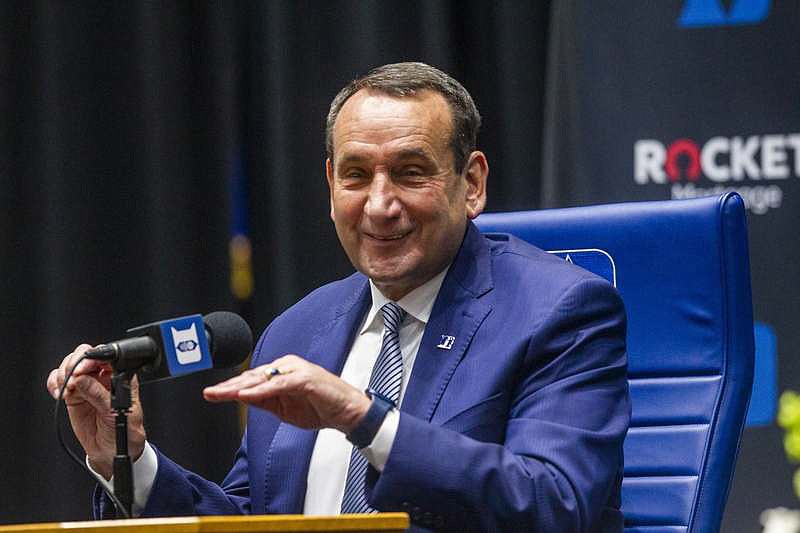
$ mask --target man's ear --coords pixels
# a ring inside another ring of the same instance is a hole
[[[333,168],[333,164],[330,158],[327,158],[325,164],[326,172],[326,176],[329,189],[330,213],[330,217],[335,223],[335,217],[333,197],[333,176],[334,172]]]
[[[469,218],[474,220],[483,210],[486,203],[486,183],[489,171],[488,162],[484,154],[480,151],[472,151],[464,168],[463,174],[466,182],[466,211]]]

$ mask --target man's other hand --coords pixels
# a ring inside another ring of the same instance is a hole
[[[269,364],[250,369],[235,377],[204,390],[204,397],[209,401],[216,402],[237,400],[272,412],[282,420],[296,426],[306,429],[334,428],[348,434],[359,424],[369,409],[371,401],[364,393],[323,368],[313,364],[296,355],[286,355]]]

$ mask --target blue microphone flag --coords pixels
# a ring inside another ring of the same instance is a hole
[[[164,353],[169,370],[169,375],[176,376],[212,368],[213,364],[203,319],[200,314],[196,314],[166,321],[159,324],[163,341]]]

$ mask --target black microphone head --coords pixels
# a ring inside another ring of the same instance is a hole
[[[217,311],[204,316],[203,320],[210,337],[210,348],[214,368],[228,368],[233,367],[243,362],[251,352],[253,344],[253,335],[250,327],[242,317],[235,313],[224,311]]]

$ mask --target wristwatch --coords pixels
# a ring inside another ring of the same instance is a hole
[[[362,420],[350,434],[346,435],[347,440],[360,449],[370,445],[381,426],[386,416],[390,410],[396,407],[393,401],[370,387],[365,390],[366,395],[371,398],[372,402],[368,411]]]

